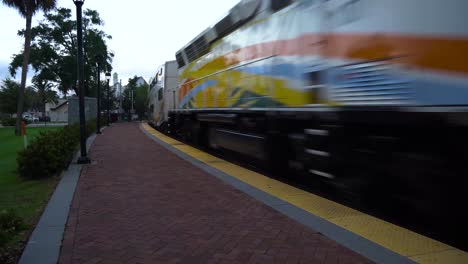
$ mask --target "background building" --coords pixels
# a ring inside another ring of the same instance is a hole
[[[55,122],[68,122],[68,99],[58,99],[57,104],[53,103],[46,103],[45,108],[45,112],[46,116],[50,117],[50,121]]]
[[[144,80],[144,78],[140,76],[140,78],[139,76],[136,84],[138,88],[139,87],[148,83]]]
[[[118,73],[114,73],[113,76],[113,81],[112,88],[115,92],[116,97],[118,97],[122,94],[123,90],[123,88],[121,82],[118,77]]]

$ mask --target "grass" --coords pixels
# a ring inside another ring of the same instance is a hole
[[[22,217],[27,224],[33,224],[54,188],[56,183],[57,179],[35,180],[25,180],[17,176],[16,169],[16,162],[17,152],[23,148],[23,138],[14,135],[14,128],[0,128],[0,210],[11,208],[15,210],[20,217]],[[60,129],[60,127],[37,127],[37,128],[27,128],[28,138],[29,142],[41,132],[45,132]]]
[[[46,204],[58,181],[58,177],[53,177],[40,180],[27,180],[19,177],[16,170],[17,166],[16,160],[18,151],[23,150],[23,137],[18,137],[14,135],[14,128],[8,127],[6,128],[0,128],[0,210],[7,209],[13,209],[19,217],[21,217],[26,225],[26,229],[11,238],[3,248],[0,248],[0,262],[7,264],[11,264],[16,263],[29,236]],[[61,129],[61,127],[51,127],[41,127],[27,128],[27,137],[30,142],[42,132],[46,133],[50,131]]]

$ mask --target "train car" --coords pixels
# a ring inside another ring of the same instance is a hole
[[[168,116],[169,111],[176,108],[176,104],[177,78],[177,66],[176,61],[166,61],[163,65],[159,66],[155,76],[151,79],[148,96],[149,100],[148,104],[149,122],[152,126],[166,130],[167,126]]]
[[[176,53],[179,83],[177,94],[177,107],[169,112],[172,132],[198,143],[218,149],[225,149],[247,155],[276,169],[294,170],[314,180],[325,182],[347,193],[377,192],[405,203],[413,203],[429,212],[446,198],[455,199],[467,190],[468,133],[468,32],[466,13],[468,1],[462,0],[379,0],[243,0],[231,9],[225,17],[201,33]]]

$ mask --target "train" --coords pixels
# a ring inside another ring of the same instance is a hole
[[[389,198],[397,206],[409,206],[428,214],[452,210],[450,205],[462,200],[468,187],[468,31],[466,15],[468,0],[411,0],[242,0],[222,18],[176,52],[172,68],[166,63],[161,67],[177,78],[177,84],[166,90],[157,85],[165,82],[155,76],[151,97],[165,104],[150,103],[151,122],[163,131],[193,143],[213,149],[234,152],[259,162],[272,170],[305,177],[309,181],[328,185],[349,196],[370,197],[377,195]]]
[[[166,129],[169,111],[176,108],[176,95],[178,82],[177,81],[177,65],[175,60],[173,61],[168,61],[158,67],[155,75],[151,79],[149,83],[148,100],[148,117],[150,124],[161,129]]]

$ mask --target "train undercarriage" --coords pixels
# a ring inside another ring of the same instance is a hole
[[[337,193],[352,203],[357,202],[371,206],[391,208],[396,214],[410,214],[421,219],[427,219],[428,224],[435,225],[442,220],[455,229],[447,232],[465,233],[464,237],[468,236],[468,228],[464,227],[465,213],[458,207],[467,200],[465,194],[468,189],[468,112],[460,108],[418,108],[398,109],[374,108],[325,108],[236,110],[212,109],[171,111],[169,121],[164,127],[165,132],[178,137],[195,145],[238,153],[273,173],[278,173],[286,177],[293,177],[310,185],[318,185]]]

